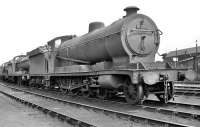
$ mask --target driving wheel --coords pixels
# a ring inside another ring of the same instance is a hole
[[[140,103],[138,104],[142,103],[142,102],[144,98],[144,93],[143,88],[141,84],[132,84],[131,81],[128,80],[124,86],[124,93],[126,101],[130,104],[136,104]]]

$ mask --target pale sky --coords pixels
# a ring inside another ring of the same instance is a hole
[[[11,59],[17,55],[24,54],[41,45],[45,45],[47,41],[57,36],[72,34],[75,34],[79,36],[88,32],[88,23],[95,21],[101,21],[108,25],[125,15],[124,8],[128,6],[136,6],[140,8],[139,12],[152,18],[162,32],[161,41],[159,51],[160,54],[171,51],[172,50],[185,48],[195,46],[195,40],[199,40],[198,45],[200,45],[200,2],[196,0],[128,0],[60,0],[0,0],[0,64],[1,64]]]

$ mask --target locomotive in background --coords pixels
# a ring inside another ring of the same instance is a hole
[[[102,22],[94,22],[89,24],[89,32],[82,36],[78,37],[73,35],[57,37],[51,40],[44,46],[35,49],[27,53],[27,56],[18,56],[9,62],[2,65],[0,69],[1,77],[2,79],[16,82],[20,85],[22,84],[31,86],[35,86],[44,88],[58,88],[62,91],[68,93],[76,94],[88,97],[89,96],[94,96],[102,99],[120,95],[124,95],[128,103],[135,104],[140,103],[150,94],[155,94],[159,100],[166,103],[172,98],[174,94],[173,81],[186,78],[188,70],[182,69],[172,69],[167,63],[155,62],[155,55],[159,47],[160,41],[160,35],[161,33],[152,19],[142,14],[136,12],[140,9],[136,7],[128,7],[124,9],[127,15],[106,27]],[[192,80],[193,77],[188,77]]]

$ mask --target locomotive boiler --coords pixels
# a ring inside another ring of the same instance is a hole
[[[125,16],[108,26],[104,26],[104,23],[100,22],[93,22],[89,24],[89,32],[84,35],[78,37],[71,35],[57,37],[47,42],[47,45],[35,49],[27,53],[28,58],[23,62],[18,63],[17,68],[26,72],[18,74],[16,79],[19,84],[24,84],[32,86],[51,88],[58,89],[63,92],[87,97],[90,96],[103,99],[118,96],[124,96],[127,102],[133,104],[140,103],[151,94],[155,94],[160,101],[167,103],[172,97],[173,99],[174,91],[173,82],[180,79],[184,80],[184,77],[188,77],[186,69],[173,69],[169,64],[162,62],[155,62],[155,55],[159,47],[160,41],[160,36],[162,33],[157,27],[153,20],[147,16],[142,14],[138,14],[137,12],[139,8],[133,6],[123,9],[127,12]],[[189,76],[191,80],[194,77]]]
[[[89,28],[89,32],[81,37],[77,37],[67,41],[63,42],[60,46],[58,50],[58,56],[68,58],[85,61],[86,62],[92,64],[103,61],[108,61],[112,62],[116,64],[121,64],[143,62],[153,62],[155,57],[155,53],[157,52],[159,45],[160,41],[159,36],[159,31],[156,25],[150,18],[146,16],[141,14],[136,14],[139,8],[135,7],[128,7],[124,9],[127,14],[121,19],[117,21],[106,27],[100,22],[96,22],[90,23]]]

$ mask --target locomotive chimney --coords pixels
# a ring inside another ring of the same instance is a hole
[[[105,26],[103,22],[91,22],[89,25],[89,32],[91,32],[97,29],[101,28]]]
[[[134,6],[131,6],[127,7],[123,10],[126,12],[126,16],[125,17],[129,16],[133,14],[136,14],[139,9],[138,7]]]

